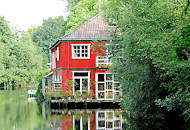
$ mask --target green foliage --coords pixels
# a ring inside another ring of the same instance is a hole
[[[20,84],[24,84],[23,83],[27,84],[33,82],[35,82],[36,74],[38,72],[42,70],[43,63],[42,62],[43,58],[41,53],[39,49],[36,44],[32,42],[31,36],[29,33],[23,32],[21,38],[16,42],[15,43],[13,48],[12,49],[11,54],[15,56],[15,58],[12,62],[15,64],[14,69],[13,71],[12,71],[14,75],[18,77],[15,81]],[[22,78],[19,78],[20,77]]]
[[[173,44],[175,48],[176,56],[178,60],[188,60],[188,59],[190,56],[190,26],[188,23],[187,26],[183,27],[181,31],[182,32],[176,32],[176,34],[177,35],[173,36]]]
[[[49,47],[53,44],[62,36],[64,36],[66,28],[66,22],[62,16],[58,16],[60,17],[51,18],[47,18],[49,19],[43,21],[43,24],[36,29],[36,32],[33,33],[32,40],[38,44],[38,46],[42,48],[42,50],[44,53],[47,59],[43,62],[46,63],[48,62],[47,58],[48,60],[49,52]]]
[[[42,64],[43,59],[42,55],[40,51],[41,51],[36,44],[32,41],[31,37],[34,30],[30,29],[30,31],[28,32],[22,32],[22,34],[20,38],[19,38],[17,32],[16,34],[12,34],[7,22],[3,17],[0,17],[0,47],[0,83],[4,83],[5,87],[11,88],[12,87],[20,85],[27,85],[35,83],[35,74],[42,69],[43,63]]]
[[[39,100],[43,100],[43,96],[42,87],[42,78],[50,72],[50,69],[45,69],[47,70],[43,70],[37,73],[36,76],[36,80],[38,83],[38,88],[36,93]],[[48,99],[50,98],[49,95],[45,95],[45,98]]]
[[[3,43],[10,43],[10,42],[13,37],[13,36],[10,29],[8,25],[8,22],[4,19],[5,18],[0,16],[0,42]]]
[[[81,0],[65,0],[67,3],[67,8],[69,11],[72,10],[73,7],[77,5],[77,3]]]
[[[186,4],[183,0],[170,0],[166,1],[162,0],[143,0],[139,1],[135,0],[122,0],[119,2],[114,0],[110,0],[105,9],[105,17],[110,25],[116,25],[118,29],[122,34],[116,37],[114,43],[111,44],[112,48],[117,48],[117,51],[112,51],[113,55],[117,57],[123,56],[123,58],[112,58],[114,63],[112,68],[119,74],[124,96],[124,100],[122,104],[123,108],[128,109],[133,117],[139,119],[147,119],[152,118],[155,116],[162,116],[162,108],[158,109],[155,105],[155,100],[159,102],[156,103],[161,106],[165,106],[171,110],[179,109],[185,114],[186,120],[190,117],[188,108],[185,104],[190,104],[189,89],[187,89],[190,85],[189,78],[190,80],[189,55],[189,15],[185,15],[183,12]],[[182,61],[179,61],[173,57],[176,57]],[[181,56],[181,54],[186,56]],[[121,50],[123,50],[121,54]]]
[[[71,12],[69,16],[68,25],[67,23],[68,30],[66,32],[67,34],[74,30],[88,20],[94,16],[98,13],[98,5],[97,0],[80,0],[77,5],[73,7]]]
[[[13,35],[11,32],[10,27],[9,29],[8,22],[3,18],[5,17],[0,17],[0,83],[4,83],[8,84],[11,83],[11,77],[10,79],[11,73],[11,71],[9,70],[13,69],[13,63],[12,65],[11,60],[12,56],[10,56],[10,52],[13,45],[12,43]]]

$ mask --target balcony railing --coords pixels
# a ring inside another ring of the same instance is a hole
[[[96,67],[101,68],[107,68],[112,64],[110,60],[107,56],[97,56],[96,59]]]

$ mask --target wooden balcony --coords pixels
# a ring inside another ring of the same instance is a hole
[[[109,65],[113,65],[112,64],[110,60],[107,56],[97,56],[96,59],[96,67],[101,68],[108,68],[111,66]]]

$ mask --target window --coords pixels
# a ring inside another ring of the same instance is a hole
[[[60,70],[60,81],[62,81],[62,72]]]
[[[57,81],[60,81],[59,71],[58,73],[57,71]]]
[[[51,60],[52,64],[52,69],[55,69],[56,67],[56,56],[54,51],[52,54],[52,62]]]
[[[53,74],[52,79],[53,82],[56,82],[57,81],[56,76],[56,74]]]
[[[59,47],[57,47],[57,56],[56,54],[57,58],[57,61],[59,61]]]
[[[72,46],[72,58],[75,59],[89,59],[90,57],[90,44],[83,44],[81,45],[75,44],[73,45]]]

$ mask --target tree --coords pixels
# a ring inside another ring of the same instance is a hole
[[[35,81],[35,74],[42,69],[43,65],[42,63],[43,59],[43,57],[40,49],[32,40],[32,34],[35,30],[31,29],[27,32],[23,32],[20,39],[16,34],[12,33],[10,27],[9,29],[8,22],[2,17],[0,17],[0,31],[1,29],[0,36],[0,83],[5,85],[4,86],[9,89],[17,85],[26,85],[33,84]]]
[[[63,0],[66,1],[68,5],[67,4],[67,8],[70,12],[71,11],[73,7],[77,5],[77,3],[81,0]]]
[[[67,25],[68,30],[66,31],[66,35],[67,34],[74,30],[88,20],[94,16],[98,13],[98,5],[97,0],[80,0],[77,5],[73,7],[71,12],[68,18],[69,18]]]
[[[36,73],[42,70],[43,62],[42,62],[43,60],[42,53],[40,53],[40,48],[32,41],[31,34],[27,32],[23,32],[21,37],[16,43],[15,41],[14,47],[11,52],[11,54],[15,56],[15,60],[11,61],[15,64],[14,66],[14,70],[12,70],[13,74],[15,77],[15,79],[14,79],[17,84],[27,84],[34,83],[35,81],[35,79]]]
[[[50,18],[46,19],[48,20],[44,20],[42,26],[40,26],[35,30],[37,31],[33,33],[32,40],[38,44],[38,46],[42,48],[42,50],[45,54],[48,59],[49,53],[49,47],[56,42],[59,38],[65,34],[66,26],[66,22],[62,16],[58,16],[60,17]],[[46,63],[49,61],[45,60],[44,63]]]
[[[0,42],[4,43],[8,43],[12,40],[10,39],[14,37],[13,36],[10,29],[8,25],[8,22],[3,18],[5,17],[0,17]]]
[[[5,17],[0,17],[0,47],[1,45],[0,50],[0,83],[3,83],[6,87],[7,85],[7,84],[11,83],[11,78],[10,78],[12,66],[13,64],[11,63],[11,59],[14,58],[14,57],[10,55],[11,49],[12,45],[13,46],[12,42],[13,38],[13,34],[12,34],[10,29],[8,25],[8,22],[3,18]]]
[[[124,99],[122,106],[129,111],[134,118],[139,119],[148,119],[157,116],[163,116],[164,109],[158,108],[155,104],[155,100],[157,105],[173,108],[167,110],[181,110],[184,114],[185,117],[190,117],[189,111],[185,105],[184,101],[189,104],[189,80],[190,79],[189,74],[190,70],[189,65],[189,59],[180,63],[172,58],[176,54],[174,50],[177,47],[172,44],[172,39],[171,35],[180,30],[184,27],[184,23],[188,23],[189,17],[185,16],[183,12],[185,4],[183,0],[176,1],[172,0],[165,1],[163,0],[158,1],[152,0],[143,0],[139,1],[135,0],[123,0],[119,1],[110,0],[105,10],[105,17],[110,25],[116,25],[122,34],[116,37],[114,42],[118,44],[119,48],[123,50],[122,54],[120,50],[116,51],[115,56],[123,56],[123,59],[119,58],[115,59],[113,57],[113,68],[119,75],[121,80]],[[171,103],[167,102],[169,98]],[[160,100],[165,99],[165,101]]]

